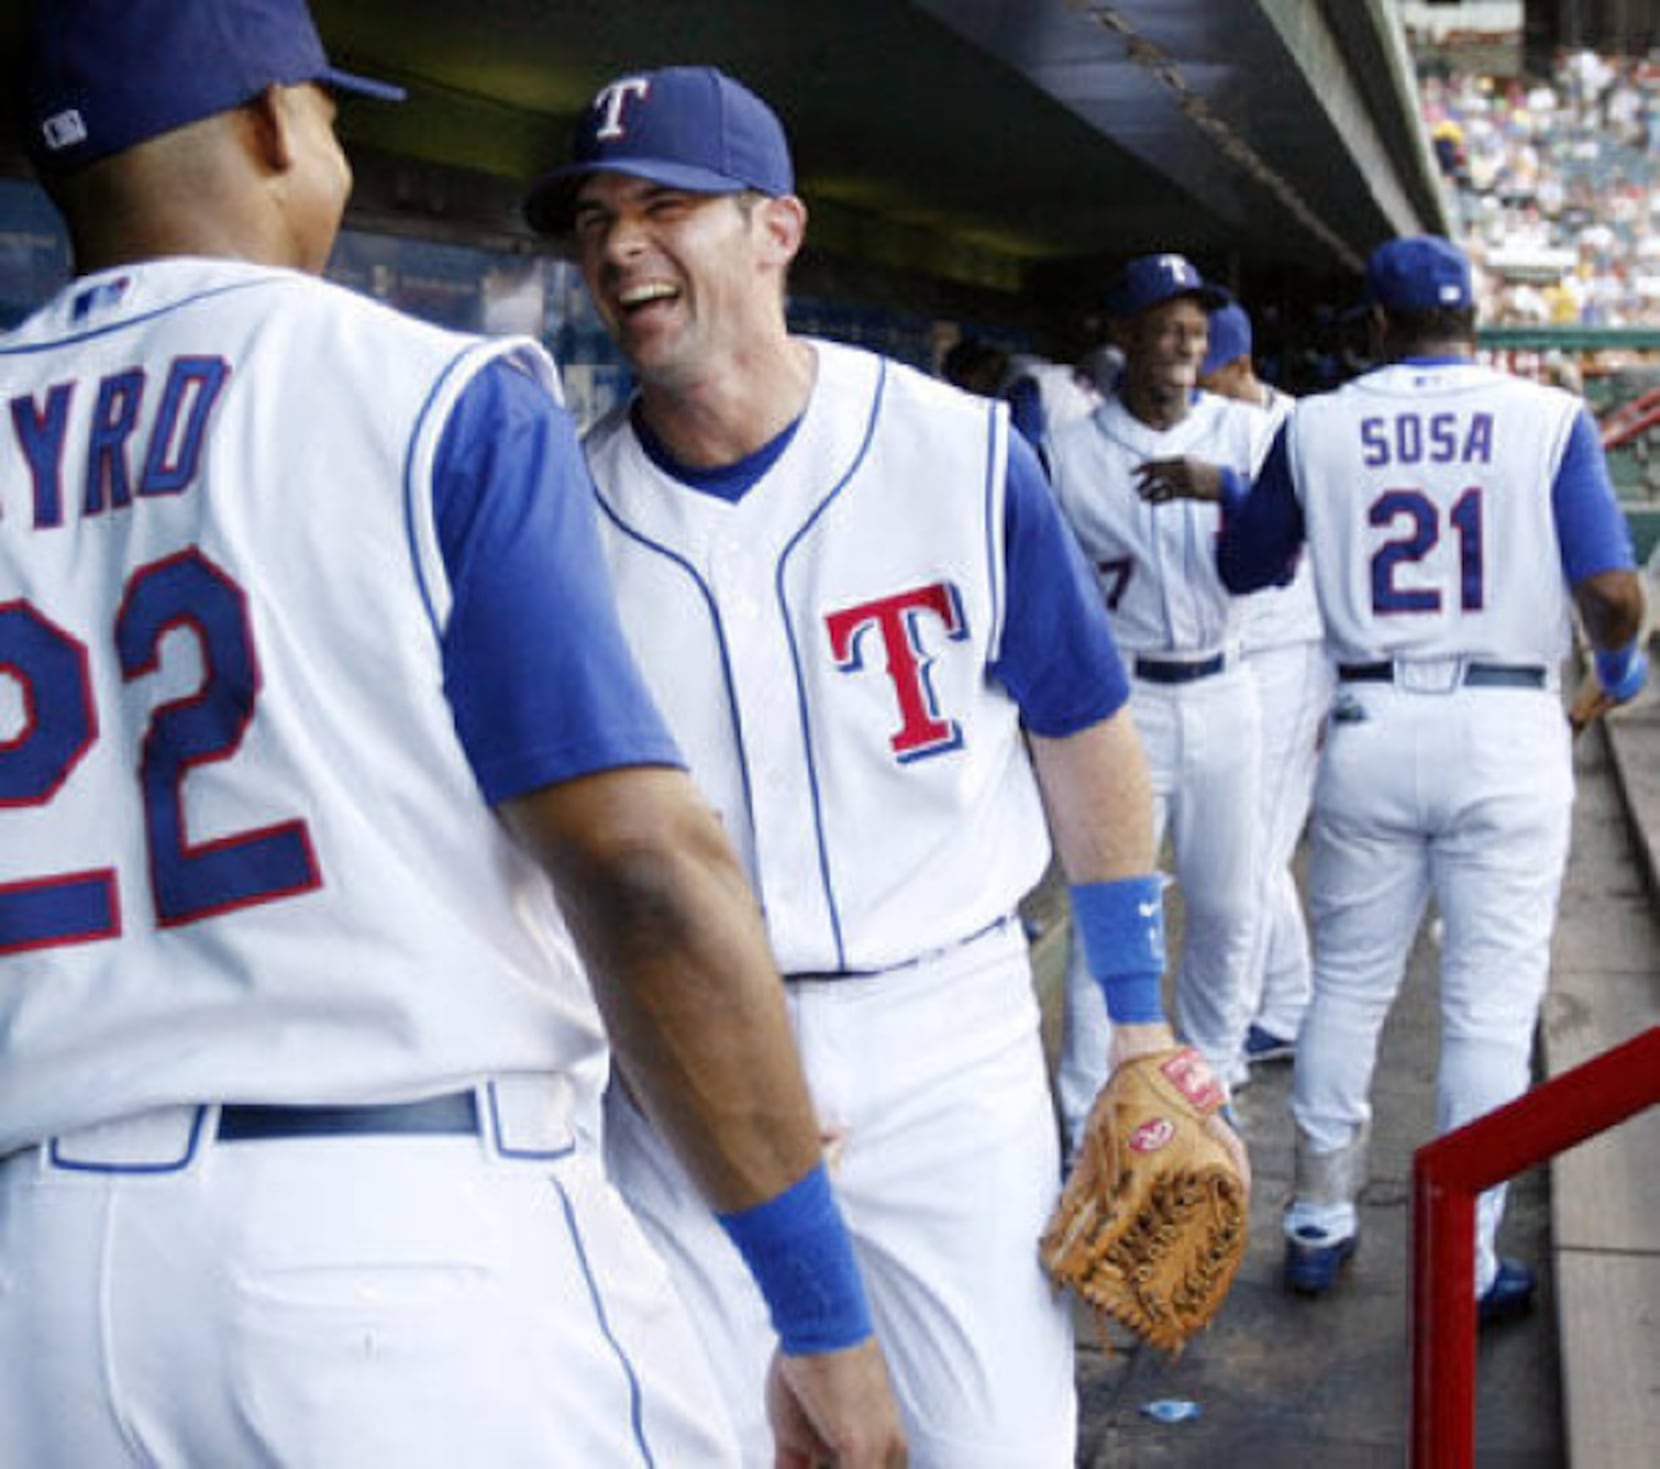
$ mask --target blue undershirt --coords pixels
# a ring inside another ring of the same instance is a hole
[[[546,785],[623,765],[685,765],[627,650],[595,524],[593,489],[572,421],[543,388],[510,363],[498,361],[484,367],[457,400],[440,441],[433,472],[433,499],[438,538],[454,601],[442,641],[444,684],[460,739],[485,799],[493,805]]]
[[[1080,731],[1114,714],[1129,698],[1129,683],[1110,630],[1093,575],[1058,509],[1035,451],[1022,436],[1010,436],[1005,517],[1007,607],[999,657],[989,670],[1018,704],[1025,727],[1044,738],[1060,738]],[[799,418],[759,449],[733,464],[710,469],[680,464],[635,411],[630,420],[648,457],[662,470],[689,488],[735,502],[764,479],[795,435]]]
[[[1254,483],[1248,482],[1232,470],[1223,469],[1223,525],[1217,548],[1218,569],[1225,585],[1235,593],[1251,592],[1281,581],[1306,533],[1286,446],[1289,421],[1281,428]],[[1619,508],[1595,423],[1582,408],[1575,422],[1552,487],[1552,507],[1564,575],[1570,588],[1603,571],[1633,569],[1635,562],[1627,523]],[[1436,366],[1467,362],[1467,358],[1435,356],[1403,359],[1412,366]]]

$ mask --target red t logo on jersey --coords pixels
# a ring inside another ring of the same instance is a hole
[[[832,656],[840,670],[851,673],[863,669],[862,635],[874,626],[886,652],[887,672],[898,698],[901,726],[890,738],[891,748],[902,763],[960,747],[962,733],[957,722],[940,717],[927,673],[932,663],[921,642],[919,624],[923,612],[936,616],[953,642],[965,639],[967,630],[957,589],[948,583],[935,583],[832,612],[825,618]]]

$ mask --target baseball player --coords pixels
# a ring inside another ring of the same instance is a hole
[[[1303,909],[1291,863],[1311,805],[1320,724],[1330,703],[1332,680],[1322,624],[1306,558],[1299,558],[1290,584],[1267,588],[1245,599],[1241,650],[1256,683],[1261,723],[1260,848],[1262,889],[1245,995],[1250,1022],[1242,1051],[1248,1065],[1291,1057],[1311,988],[1309,944]],[[1203,390],[1263,408],[1276,430],[1295,400],[1255,376],[1251,319],[1242,305],[1230,300],[1210,312],[1207,352],[1198,376]]]
[[[1095,571],[1117,643],[1130,658],[1133,714],[1152,772],[1156,841],[1169,826],[1186,909],[1185,937],[1175,993],[1177,1026],[1225,1080],[1238,1082],[1248,1021],[1245,988],[1256,915],[1259,730],[1255,692],[1240,655],[1240,608],[1217,578],[1211,548],[1219,522],[1214,504],[1144,505],[1136,490],[1138,466],[1150,459],[1181,453],[1199,454],[1251,471],[1265,450],[1272,426],[1267,416],[1242,404],[1195,391],[1207,337],[1206,307],[1223,299],[1184,256],[1162,253],[1130,261],[1108,299],[1111,331],[1126,357],[1118,394],[1090,417],[1059,429],[1050,439],[1050,466],[1056,496]],[[1075,1143],[1104,1073],[1106,1018],[1075,947],[1066,985],[1065,1034],[1057,1086],[1067,1138]]]
[[[1250,493],[1225,472],[1213,477],[1229,507],[1218,557],[1225,582],[1239,592],[1269,584],[1306,541],[1339,683],[1319,770],[1313,831],[1314,996],[1299,1037],[1294,1085],[1295,1191],[1285,1218],[1287,1286],[1313,1295],[1330,1290],[1357,1243],[1354,1197],[1364,1181],[1370,1086],[1378,1038],[1430,893],[1443,918],[1438,1128],[1450,1130],[1525,1090],[1568,839],[1573,773],[1557,678],[1575,606],[1594,647],[1597,678],[1612,701],[1631,699],[1644,683],[1641,585],[1594,425],[1576,398],[1475,364],[1471,268],[1456,245],[1428,236],[1389,241],[1372,254],[1366,276],[1377,368],[1336,391],[1299,401]],[[1533,1296],[1533,1272],[1494,1251],[1504,1189],[1479,1201],[1476,1282],[1483,1322],[1524,1310]]]
[[[775,975],[731,852],[691,785],[623,644],[596,545],[590,485],[546,357],[533,343],[466,338],[417,323],[313,278],[331,249],[351,179],[333,130],[334,92],[389,90],[330,68],[302,0],[50,0],[37,6],[28,49],[27,148],[69,224],[79,277],[0,344],[0,684],[13,691],[0,759],[0,1464],[736,1464],[736,1449],[709,1371],[668,1279],[582,1137],[607,1065],[602,1013],[633,1087],[703,1186],[771,1304],[784,1346],[774,1384],[781,1441],[804,1459],[897,1465],[904,1445],[848,1241],[829,1190]]]
[[[650,683],[759,891],[834,1179],[857,1244],[916,1464],[943,1466],[1071,1465],[1076,1421],[1070,1312],[1043,1279],[1034,1245],[1058,1194],[1056,1145],[1027,956],[1014,908],[1048,864],[1044,804],[1115,1016],[1118,1057],[1170,1042],[1158,997],[1163,932],[1143,760],[1124,707],[1125,681],[1086,571],[1049,501],[1034,453],[1009,427],[1007,409],[863,351],[788,333],[783,284],[806,227],[782,124],[756,94],[712,68],[674,67],[618,77],[600,90],[579,123],[573,158],[534,186],[527,217],[544,232],[573,229],[588,290],[639,380],[639,394],[587,438],[624,626]],[[607,1113],[607,1147],[621,1187],[665,1252],[709,1346],[752,1465],[772,1462],[755,1403],[773,1337],[761,1302],[661,1140],[619,1089]]]

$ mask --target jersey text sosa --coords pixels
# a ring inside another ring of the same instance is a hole
[[[1402,412],[1391,417],[1371,416],[1361,419],[1359,425],[1363,462],[1367,467],[1380,467],[1392,464],[1443,463],[1491,463],[1493,448],[1493,420],[1491,412],[1472,413],[1440,412],[1425,416],[1415,412]]]

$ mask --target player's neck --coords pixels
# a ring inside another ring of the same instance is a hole
[[[1452,358],[1469,359],[1474,356],[1474,343],[1467,339],[1458,337],[1402,338],[1387,339],[1388,360],[1395,362],[1411,359],[1433,358],[1442,359]]]
[[[1150,428],[1161,431],[1174,427],[1186,417],[1191,408],[1192,392],[1188,387],[1175,387],[1132,380],[1125,383],[1121,393],[1121,401],[1132,417]]]
[[[812,390],[817,368],[817,355],[805,341],[786,335],[761,350],[741,356],[714,371],[685,382],[642,381],[639,408],[649,430],[676,461],[691,468],[714,468],[736,463],[767,444],[802,414]]]

